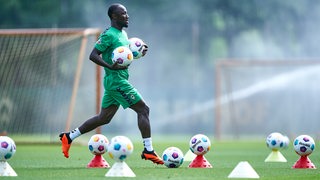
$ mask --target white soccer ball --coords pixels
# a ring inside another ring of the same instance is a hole
[[[112,55],[112,59],[113,63],[118,62],[119,65],[122,66],[127,66],[131,64],[133,60],[133,55],[131,51],[128,47],[124,46],[120,46],[113,50]]]
[[[16,151],[16,147],[15,143],[10,137],[6,136],[0,136],[0,161],[6,161],[10,159],[14,155]]]
[[[90,152],[95,155],[101,155],[108,151],[107,150],[109,141],[108,140],[104,135],[100,134],[96,134],[92,136],[88,142],[88,147]]]
[[[142,53],[145,48],[145,44],[140,38],[134,37],[132,38],[130,38],[129,41],[130,42],[129,47],[132,52],[134,60],[135,59],[140,59],[138,58],[142,57]]]
[[[289,147],[290,141],[289,137],[285,135],[283,135],[283,140],[284,144],[283,148],[286,149]]]
[[[315,143],[313,139],[313,138],[308,135],[300,135],[293,141],[294,149],[297,154],[301,156],[307,156],[311,154],[315,148]]]
[[[203,155],[207,153],[210,149],[211,148],[211,144],[210,139],[206,136],[202,134],[198,134],[194,136],[190,139],[189,145],[190,149],[194,154],[199,155]]]
[[[266,139],[266,143],[267,147],[274,151],[276,151],[282,149],[284,146],[284,138],[282,134],[277,132],[272,132],[274,133],[269,134]]]
[[[112,138],[108,146],[108,153],[111,158],[118,162],[121,162],[125,160],[133,151],[133,145],[130,139],[124,136],[116,136]]]
[[[162,155],[162,158],[164,162],[164,165],[169,168],[177,168],[181,165],[182,165],[184,158],[184,156],[182,152],[179,148],[175,147],[170,147],[166,149],[165,149]]]

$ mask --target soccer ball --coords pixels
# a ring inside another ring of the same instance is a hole
[[[280,150],[280,149],[284,147],[284,138],[282,134],[277,132],[274,132],[269,135],[268,135],[266,139],[266,143],[267,147],[274,151]]]
[[[311,137],[307,135],[300,135],[295,139],[293,143],[295,152],[299,155],[302,156],[306,156],[310,155],[313,151],[315,147],[315,143],[312,137]]]
[[[207,153],[210,149],[211,148],[211,144],[210,139],[206,136],[202,134],[197,134],[191,138],[189,143],[190,149],[194,154],[199,155],[203,155]]]
[[[290,139],[288,138],[289,137],[284,135],[283,138],[284,145],[283,148],[286,149],[288,148],[290,143]]]
[[[6,136],[0,136],[0,161],[6,161],[10,159],[15,153],[16,151],[16,147],[15,143],[10,137]]]
[[[101,155],[108,151],[107,150],[109,141],[108,140],[104,135],[100,134],[94,134],[90,139],[88,143],[88,147],[90,152],[95,155]]]
[[[113,63],[118,62],[119,65],[122,66],[127,66],[131,64],[133,60],[133,55],[131,51],[128,47],[124,46],[120,46],[113,50],[112,55],[112,59]]]
[[[184,157],[183,153],[182,152],[179,148],[175,147],[170,147],[166,149],[165,150],[163,153],[162,158],[164,162],[164,165],[169,168],[177,168],[183,163]]]
[[[118,162],[121,162],[125,160],[133,151],[133,145],[130,139],[124,136],[116,136],[112,138],[108,146],[108,153],[111,158]]]
[[[129,41],[130,42],[129,47],[132,52],[134,60],[135,59],[140,59],[138,58],[142,57],[142,53],[145,48],[145,43],[140,39],[136,37],[132,37],[134,38],[130,38]]]

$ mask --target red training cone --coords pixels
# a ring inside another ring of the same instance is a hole
[[[102,156],[103,155],[95,155],[93,159],[88,163],[87,168],[109,168],[110,166],[107,162]]]
[[[203,155],[197,155],[193,161],[189,164],[189,168],[212,168],[212,165],[207,161]]]
[[[314,165],[308,157],[309,156],[301,156],[297,162],[296,160],[296,163],[291,167],[294,168],[301,168],[316,169],[315,165]]]

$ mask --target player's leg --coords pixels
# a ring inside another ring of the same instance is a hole
[[[105,108],[101,108],[101,110],[99,114],[85,121],[82,125],[75,129],[69,132],[65,132],[60,134],[59,136],[62,143],[62,151],[65,157],[68,158],[69,156],[69,151],[71,144],[73,140],[81,135],[93,130],[98,127],[105,124],[108,124],[111,120],[117,111],[119,107],[118,105],[110,105],[109,107]]]
[[[149,108],[142,99],[135,104],[129,107],[132,109],[137,113],[138,122],[138,126],[142,136],[142,138],[150,138],[151,136],[151,130],[149,118]]]
[[[149,108],[142,99],[142,97],[136,89],[128,82],[123,81],[123,83],[114,91],[112,95],[114,99],[116,99],[123,107],[125,109],[129,107],[137,113],[138,121],[138,126],[142,136],[144,145],[144,151],[143,151],[141,156],[143,159],[150,160],[155,163],[158,164],[163,164],[163,162],[161,158],[155,153],[152,146],[151,131],[149,119]]]
[[[86,121],[78,128],[81,133],[82,134],[86,133],[95,129],[98,127],[109,123],[117,111],[119,107],[118,105],[110,105],[110,106],[106,108],[102,108],[100,114],[91,118]]]
[[[143,139],[144,149],[141,155],[142,158],[146,160],[150,160],[155,163],[157,164],[161,164],[165,163],[163,161],[155,152],[152,145],[151,132],[151,128],[149,118],[149,108],[142,99],[135,104],[130,106],[130,108],[134,110],[137,114],[138,118],[138,126],[141,133]]]

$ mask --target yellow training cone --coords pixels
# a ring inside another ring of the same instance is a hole
[[[265,162],[287,162],[286,158],[283,156],[281,152],[277,150],[273,150],[268,156],[265,160]]]

